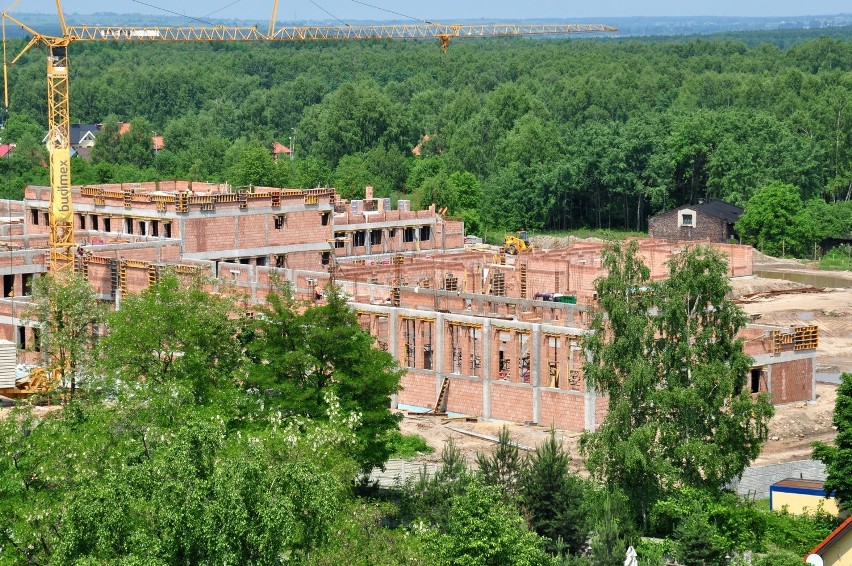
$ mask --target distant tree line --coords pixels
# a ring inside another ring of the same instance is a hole
[[[71,50],[71,113],[75,122],[130,121],[139,134],[135,141],[102,136],[92,164],[75,162],[75,182],[85,183],[191,177],[237,185],[337,186],[346,197],[359,197],[367,184],[375,186],[379,195],[412,198],[421,205],[433,202],[468,220],[472,231],[483,226],[508,229],[557,230],[585,227],[644,229],[648,216],[673,206],[713,197],[744,206],[760,187],[781,182],[803,203],[847,201],[852,195],[852,41],[841,38],[812,38],[812,33],[775,31],[723,37],[625,40],[529,39],[454,42],[446,56],[432,42],[364,42],[279,45],[251,44],[117,45],[76,43]],[[45,78],[41,55],[35,50],[15,66],[10,85],[12,102],[6,135],[23,146],[12,159],[0,161],[4,195],[19,196],[22,183],[46,180],[38,150],[46,111]],[[273,140],[289,145],[294,136],[295,160],[275,163],[270,153]],[[166,148],[154,155],[146,132],[164,135]]]

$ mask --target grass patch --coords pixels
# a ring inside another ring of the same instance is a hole
[[[579,238],[596,238],[611,241],[619,241],[631,238],[648,238],[647,232],[640,232],[627,230],[605,229],[597,229],[584,228],[566,231],[548,231],[535,234],[540,235],[556,237],[562,237],[573,236]]]
[[[410,459],[422,454],[430,454],[434,452],[434,448],[429,445],[423,437],[415,434],[408,434],[404,435],[398,431],[392,431],[390,441],[392,452],[391,458]]]
[[[528,236],[532,238],[536,236],[547,236],[561,238],[571,236],[578,238],[596,238],[609,241],[619,241],[631,238],[646,238],[648,233],[625,230],[580,228],[580,229],[561,231],[532,231],[528,232]],[[508,235],[517,235],[517,232],[494,230],[496,231],[488,231],[485,236],[484,242],[493,245],[502,245]]]
[[[828,251],[819,262],[819,268],[825,270],[852,270],[852,246],[845,244],[836,247]]]

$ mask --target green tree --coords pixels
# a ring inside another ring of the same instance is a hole
[[[143,117],[134,117],[129,124],[129,130],[122,134],[120,140],[120,151],[119,158],[122,163],[144,169],[152,165],[154,161],[153,140],[152,141],[153,129],[149,121]]]
[[[606,490],[593,495],[594,504],[592,516],[592,525],[590,555],[592,564],[596,566],[623,566],[626,553],[632,531],[629,515],[622,494]]]
[[[40,328],[41,349],[47,361],[47,370],[59,370],[63,384],[70,388],[71,394],[75,392],[79,378],[89,375],[94,332],[103,320],[104,311],[87,281],[74,272],[66,271],[48,274],[33,280],[32,305],[25,313],[26,317]]]
[[[209,404],[215,400],[220,392],[226,390],[223,386],[232,382],[243,361],[242,350],[237,339],[237,325],[233,316],[234,304],[225,294],[211,294],[205,286],[206,282],[200,277],[181,278],[175,273],[165,272],[159,282],[138,294],[125,296],[121,302],[121,308],[107,318],[108,334],[100,340],[98,366],[109,381],[118,380],[125,383],[137,383],[140,379],[149,384],[171,384],[182,389],[195,403]]]
[[[573,554],[578,554],[585,545],[588,534],[586,506],[584,502],[587,494],[584,480],[570,471],[570,459],[562,444],[556,437],[556,431],[552,429],[547,440],[537,447],[534,453],[528,457],[518,482],[521,505],[528,516],[531,527],[536,533],[548,539],[547,548],[549,552],[556,553],[560,543]]]
[[[837,498],[844,509],[852,509],[852,374],[844,373],[841,377],[841,384],[837,391],[833,420],[833,424],[837,431],[833,446],[820,442],[814,443],[814,457],[826,464],[827,478],[825,484],[826,492],[835,492]]]
[[[498,436],[498,442],[495,450],[491,455],[476,453],[476,460],[479,471],[485,484],[500,487],[509,501],[514,500],[517,494],[517,484],[523,469],[523,462],[516,442],[512,441],[510,433],[507,426],[503,426]]]
[[[675,533],[675,539],[677,546],[679,560],[686,566],[721,566],[726,550],[720,544],[715,529],[701,509],[692,509],[679,525]]]
[[[334,186],[342,197],[348,199],[354,199],[363,198],[366,185],[371,187],[374,182],[373,176],[370,172],[366,161],[362,155],[348,155],[341,158],[334,173]]]
[[[638,245],[634,241],[625,246],[609,246],[604,253],[604,264],[609,274],[597,282],[596,289],[602,301],[590,327],[594,331],[585,342],[591,356],[584,369],[588,384],[608,396],[608,414],[598,431],[585,434],[581,443],[591,473],[627,494],[637,519],[646,527],[650,505],[662,494],[680,486],[694,486],[717,494],[729,480],[741,473],[758,454],[767,437],[767,424],[774,411],[765,395],[753,400],[744,387],[751,360],[744,354],[738,332],[745,324],[745,315],[726,296],[729,291],[726,260],[711,249],[698,247],[684,251],[669,262],[669,279],[655,285],[648,282],[649,271],[638,256]]]
[[[391,453],[391,432],[397,429],[400,417],[390,412],[390,396],[399,390],[402,372],[395,360],[387,353],[374,348],[373,338],[361,328],[340,291],[332,286],[326,289],[326,304],[305,309],[292,298],[289,286],[271,294],[257,319],[247,348],[252,361],[244,386],[263,392],[265,405],[271,409],[323,420],[327,412],[327,392],[333,392],[344,410],[359,415],[357,459],[365,471],[384,465]]]
[[[228,171],[228,180],[235,187],[260,186],[274,186],[276,180],[276,168],[270,151],[263,145],[257,142],[249,142],[240,147],[232,165]]]
[[[523,519],[514,506],[503,501],[500,488],[492,486],[486,486],[475,480],[467,485],[465,491],[452,496],[448,521],[439,529],[425,534],[427,551],[431,552],[436,562],[443,565],[520,566],[544,565],[551,563],[550,557],[543,551],[541,538],[528,531]]]
[[[798,253],[813,241],[802,242],[800,237],[801,227],[797,222],[801,219],[803,205],[799,189],[791,185],[775,182],[760,188],[749,200],[742,215],[736,225],[736,229],[746,243],[752,244],[764,253],[775,256]]]
[[[110,115],[105,118],[101,128],[97,135],[96,141],[91,153],[92,161],[95,163],[105,162],[111,164],[115,164],[119,163],[122,150],[121,147],[121,138],[119,120],[117,116]]]

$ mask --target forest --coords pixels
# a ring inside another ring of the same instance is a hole
[[[567,230],[581,227],[644,230],[649,216],[677,205],[717,198],[742,206],[763,186],[782,184],[819,219],[825,215],[820,203],[832,205],[852,198],[852,30],[844,27],[823,38],[801,30],[699,37],[623,39],[513,39],[453,42],[446,55],[432,42],[346,42],[323,44],[73,44],[70,51],[72,122],[109,124],[129,120],[137,135],[102,136],[90,163],[74,160],[75,184],[181,178],[228,182],[235,186],[266,185],[294,187],[335,186],[347,199],[362,196],[365,185],[375,185],[378,195],[436,204],[465,219],[472,234],[491,227],[509,230]],[[0,160],[3,197],[19,197],[24,183],[47,181],[40,148],[46,113],[46,85],[42,53],[34,49],[10,71],[11,104],[2,139],[20,145],[11,158]],[[294,161],[273,162],[270,149],[275,141],[295,147]],[[833,231],[847,233],[852,225],[847,207],[843,207]],[[163,134],[166,148],[154,155],[148,135]]]

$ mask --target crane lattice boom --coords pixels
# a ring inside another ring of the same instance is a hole
[[[69,84],[68,79],[68,49],[71,43],[79,41],[120,42],[273,42],[408,39],[439,39],[445,52],[450,39],[613,32],[617,28],[595,24],[516,24],[512,23],[468,25],[428,23],[413,25],[275,27],[278,1],[274,0],[268,31],[265,33],[256,27],[222,26],[144,26],[95,26],[83,25],[67,26],[60,0],[55,0],[63,35],[59,37],[44,35],[16,19],[6,11],[2,13],[5,57],[5,20],[19,26],[31,36],[30,41],[13,60],[12,65],[34,45],[48,46],[48,147],[50,154],[51,199],[50,206],[49,270],[54,271],[74,268],[74,253],[73,207],[71,200]],[[5,103],[9,106],[8,88],[5,88]],[[4,83],[8,85],[6,78],[7,66],[4,60]]]

